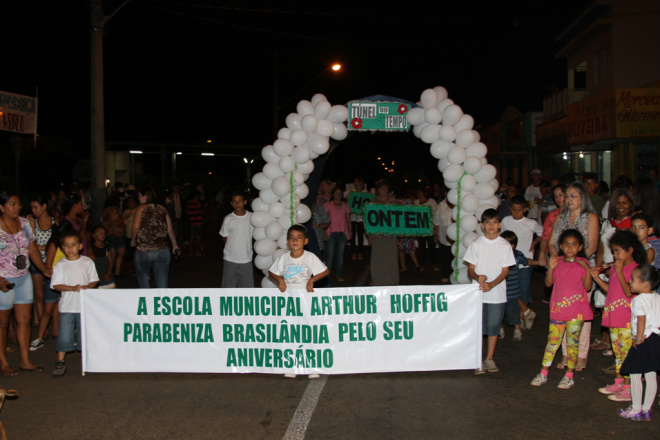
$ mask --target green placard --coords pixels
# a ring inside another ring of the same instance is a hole
[[[364,192],[358,192],[352,191],[349,195],[348,199],[348,203],[351,213],[356,214],[363,214],[363,210],[365,203],[366,203],[375,197],[375,195],[370,193]]]
[[[359,131],[407,131],[411,128],[406,116],[407,113],[410,109],[408,104],[397,102],[379,102],[356,101],[348,103],[349,115],[349,119],[348,130]]]
[[[433,236],[432,208],[429,206],[419,206],[375,204],[366,204],[364,208],[364,219],[365,231],[367,235],[415,236]]]

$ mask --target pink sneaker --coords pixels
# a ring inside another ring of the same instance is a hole
[[[618,401],[631,401],[632,399],[630,389],[630,387],[623,387],[622,390],[616,393],[609,395],[608,398],[609,400]]]
[[[599,392],[603,394],[609,395],[614,394],[622,390],[622,383],[616,384],[618,383],[614,383],[598,389]]]

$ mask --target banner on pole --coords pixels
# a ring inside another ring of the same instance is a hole
[[[83,372],[137,372],[349,374],[355,373],[473,369],[481,366],[481,296],[477,285],[449,285],[445,286],[407,286],[316,289],[314,293],[294,289],[283,293],[276,289],[171,289],[115,290],[111,293],[99,290],[86,290],[82,296],[82,316]]]
[[[425,205],[399,205],[377,204],[366,204],[364,207],[364,218],[365,234],[370,235],[411,236],[415,237],[420,236],[433,236],[432,207]]]
[[[0,130],[26,134],[35,134],[37,127],[37,98],[0,91]]]

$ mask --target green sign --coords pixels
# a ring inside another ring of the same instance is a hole
[[[433,236],[432,210],[431,206],[370,204],[366,204],[364,208],[364,223],[366,235],[416,236]]]
[[[364,192],[358,192],[352,191],[349,195],[348,199],[348,203],[351,213],[356,214],[363,214],[363,208],[366,203],[375,197],[375,195],[370,193]]]
[[[349,119],[348,130],[359,131],[409,131],[410,125],[406,117],[407,112],[410,110],[408,104],[395,102],[378,102],[354,101],[349,103]]]

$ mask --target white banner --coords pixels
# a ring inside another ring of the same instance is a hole
[[[4,130],[14,132],[28,134],[35,134],[37,129],[37,98],[0,91],[0,130]]]
[[[482,366],[481,297],[478,286],[474,285],[370,287],[316,289],[314,293],[294,289],[283,293],[276,289],[193,289],[87,290],[82,296],[82,316],[83,372],[152,372],[312,374],[340,374],[382,372],[472,369]]]

